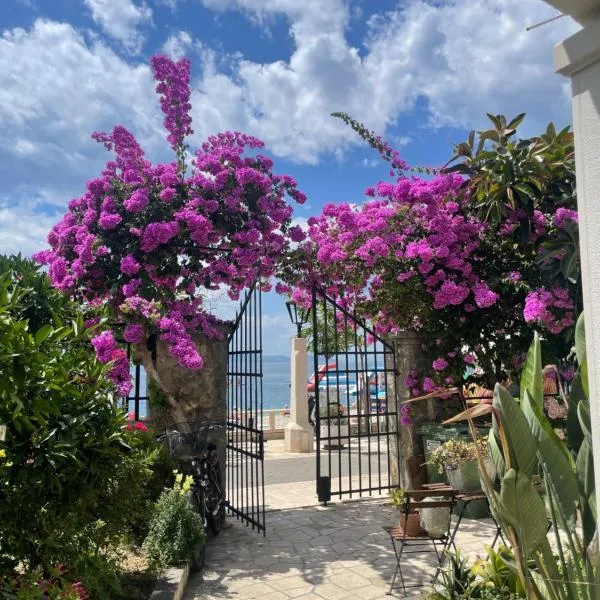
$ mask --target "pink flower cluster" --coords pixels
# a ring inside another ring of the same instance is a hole
[[[162,111],[165,115],[164,126],[169,133],[167,140],[175,151],[182,145],[185,138],[193,133],[191,126],[192,122],[189,112],[191,110],[189,85],[191,65],[189,60],[185,59],[175,62],[164,56],[157,55],[152,57],[151,62],[154,77],[157,82],[156,90],[161,96],[160,102]]]
[[[95,350],[98,361],[104,364],[111,363],[111,367],[107,375],[122,396],[127,396],[131,388],[131,379],[129,369],[129,361],[126,351],[118,347],[111,331],[106,331],[91,339],[91,342]]]
[[[396,184],[381,183],[369,193],[378,198],[357,208],[347,204],[325,206],[321,216],[309,219],[309,241],[304,248],[315,248],[323,280],[355,295],[356,300],[367,298],[376,300],[382,288],[381,281],[394,269],[399,284],[418,278],[432,297],[433,307],[438,310],[468,304],[473,308],[488,308],[497,302],[498,296],[476,273],[474,264],[481,259],[477,253],[486,226],[461,210],[455,194],[463,181],[456,176],[439,176],[431,180],[401,177]],[[378,331],[384,332],[383,319],[375,320]]]
[[[191,336],[196,330],[214,339],[223,336],[222,324],[205,310],[201,290],[213,290],[223,286],[234,300],[259,277],[266,281],[274,273],[281,256],[305,237],[301,229],[291,225],[292,209],[289,200],[302,204],[306,198],[292,177],[274,174],[272,160],[256,151],[263,147],[262,141],[238,132],[227,132],[212,136],[194,153],[189,173],[182,168],[186,151],[185,139],[191,132],[189,75],[191,66],[187,60],[175,62],[165,56],[154,56],[152,64],[170,145],[177,153],[174,163],[150,164],[135,137],[120,125],[110,133],[96,133],[91,136],[114,154],[99,177],[88,181],[84,195],[69,202],[67,214],[49,232],[48,241],[51,249],[39,252],[34,257],[46,266],[53,285],[79,301],[106,305],[118,322],[126,318],[125,341],[139,344],[151,333],[158,333],[182,366],[199,369],[203,364]],[[118,350],[106,337],[95,342],[97,352],[104,362],[114,361],[111,371],[124,390],[125,370],[114,357]]]
[[[542,288],[532,291],[525,300],[524,315],[525,322],[536,322],[548,329],[549,333],[557,334],[566,328],[575,324],[574,303],[570,297],[568,291],[562,288],[555,288],[551,290]]]
[[[566,222],[569,221],[576,224],[578,223],[578,211],[569,209],[563,207],[559,207],[556,212],[553,219],[553,224],[558,228],[563,228],[566,226]]]

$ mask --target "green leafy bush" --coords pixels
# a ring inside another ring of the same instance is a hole
[[[171,464],[148,433],[125,430],[125,417],[105,375],[107,367],[98,363],[90,342],[92,331],[84,325],[83,316],[75,307],[49,286],[46,276],[20,257],[0,258],[0,422],[6,425],[5,441],[0,441],[0,573],[11,574],[17,568],[26,575],[39,572],[46,578],[58,564],[67,565],[69,575],[81,579],[92,598],[110,598],[115,579],[117,550],[136,536],[141,540],[146,532],[153,504],[170,477]],[[0,584],[0,596],[8,583]]]
[[[427,596],[428,600],[514,600],[525,597],[525,593],[517,575],[515,568],[510,566],[514,560],[513,552],[508,548],[502,545],[497,551],[488,546],[486,548],[487,556],[470,564],[466,558],[459,552],[446,551],[446,567],[441,571],[436,590]]]
[[[142,547],[151,561],[157,568],[164,568],[168,566],[175,566],[187,563],[204,545],[206,538],[203,521],[201,517],[194,509],[188,499],[186,489],[189,483],[182,486],[179,479],[174,488],[163,491],[156,505],[155,511],[150,523],[149,532]]]

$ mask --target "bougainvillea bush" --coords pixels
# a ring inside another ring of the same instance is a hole
[[[99,177],[88,180],[84,195],[69,202],[68,211],[47,236],[51,249],[37,253],[36,259],[47,266],[53,285],[81,302],[106,306],[114,321],[124,323],[123,339],[132,343],[141,343],[152,333],[168,344],[169,351],[184,368],[201,369],[203,362],[190,335],[198,330],[210,338],[221,337],[217,320],[204,308],[202,291],[226,288],[234,300],[260,276],[265,280],[274,273],[277,262],[291,243],[303,240],[303,231],[291,224],[292,208],[287,199],[302,203],[306,199],[290,176],[273,174],[273,160],[259,153],[262,141],[235,131],[211,136],[193,153],[185,141],[191,135],[190,100],[190,63],[185,59],[175,62],[165,56],[154,56],[151,61],[168,141],[176,159],[169,163],[151,164],[133,135],[120,125],[110,133],[94,133],[92,137],[115,154]],[[99,361],[112,364],[110,375],[122,394],[127,394],[130,385],[127,357],[117,346],[114,330],[107,329],[93,341]]]
[[[431,172],[429,177],[413,176],[396,152],[346,115],[340,115],[391,164],[393,179],[365,190],[369,200],[359,205],[327,204],[320,216],[309,219],[309,238],[298,248],[296,267],[284,273],[296,288],[295,299],[306,302],[307,295],[301,284],[308,272],[328,293],[373,323],[377,333],[386,334],[408,329],[421,332],[430,367],[424,372],[412,372],[405,382],[414,395],[436,391],[440,387],[468,380],[486,384],[510,378],[519,370],[534,329],[543,329],[552,353],[552,363],[568,354],[580,299],[572,135],[567,130],[557,134],[551,125],[543,136],[521,141],[515,137],[522,114],[510,124],[502,117],[492,117],[494,129],[469,136],[469,141],[458,146],[455,156],[447,168]]]

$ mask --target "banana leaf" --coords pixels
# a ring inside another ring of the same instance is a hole
[[[500,512],[502,516],[513,528],[517,536],[519,544],[525,557],[531,556],[541,545],[546,538],[547,532],[547,523],[546,511],[544,503],[528,477],[514,469],[509,469],[502,480],[500,495]]]
[[[497,383],[494,392],[493,405],[499,410],[508,440],[511,454],[510,465],[517,468],[519,472],[526,476],[536,473],[538,464],[536,439],[532,433],[528,422],[521,408],[506,389]]]

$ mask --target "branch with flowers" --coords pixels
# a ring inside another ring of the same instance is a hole
[[[564,362],[572,345],[575,314],[582,308],[577,248],[577,222],[572,135],[567,129],[557,133],[551,124],[542,136],[521,141],[515,134],[524,114],[508,123],[504,117],[490,115],[493,129],[470,135],[467,142],[457,145],[454,156],[446,167],[429,171],[435,176],[426,179],[406,174],[410,169],[390,146],[347,115],[335,114],[356,130],[390,165],[392,181],[382,181],[364,191],[368,199],[364,204],[326,204],[321,215],[309,219],[308,239],[296,250],[296,270],[289,268],[286,274],[296,285],[295,300],[308,300],[303,281],[315,282],[373,324],[378,335],[413,330],[420,332],[431,367],[425,372],[411,372],[405,383],[414,396],[467,382],[491,386],[497,381],[515,380],[535,328],[544,331],[547,362]]]
[[[292,208],[290,201],[301,204],[306,200],[293,178],[273,173],[273,160],[260,153],[263,143],[256,138],[234,131],[211,136],[193,153],[186,141],[193,132],[190,111],[190,62],[185,59],[175,62],[164,56],[153,56],[151,62],[169,144],[175,155],[173,162],[152,164],[131,132],[119,125],[110,133],[95,133],[91,136],[115,154],[98,177],[88,180],[84,195],[69,202],[68,211],[47,237],[51,249],[36,253],[35,259],[46,266],[53,285],[78,301],[108,311],[112,322],[122,323],[122,338],[131,344],[141,344],[152,334],[165,343],[180,365],[189,369],[200,369],[204,363],[191,336],[198,331],[215,340],[224,337],[218,320],[204,307],[202,292],[225,288],[232,299],[237,299],[241,291],[260,279],[264,285],[291,244],[305,239],[301,229],[291,224]],[[99,361],[112,364],[109,375],[124,396],[131,387],[126,353],[118,347],[116,330],[107,328],[92,341]]]

